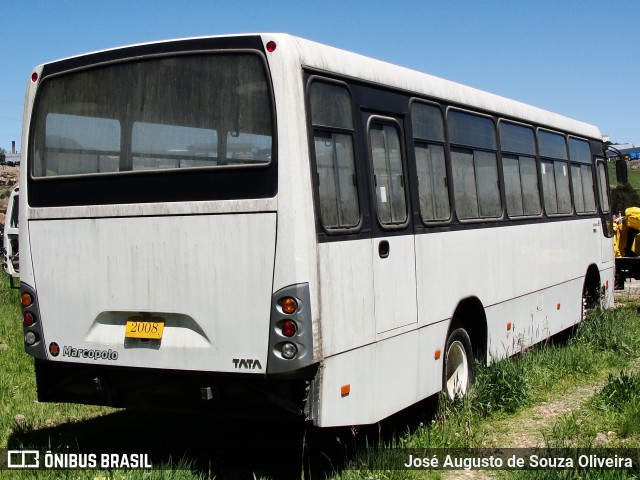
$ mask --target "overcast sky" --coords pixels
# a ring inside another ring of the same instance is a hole
[[[20,150],[24,92],[33,67],[42,63],[87,52],[136,43],[173,38],[231,33],[285,32],[439,76],[597,125],[614,142],[640,144],[640,44],[638,28],[640,21],[640,0],[593,1],[589,0],[423,1],[380,0],[266,1],[228,0],[191,1],[139,0],[29,0],[0,0],[0,147],[10,150],[12,139]]]

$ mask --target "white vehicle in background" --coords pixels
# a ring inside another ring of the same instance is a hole
[[[288,35],[266,34],[184,39],[118,48],[52,62],[33,69],[27,92],[22,143],[20,244],[23,255],[20,280],[25,351],[34,357],[39,401],[198,409],[229,415],[293,415],[322,427],[374,423],[444,389],[449,398],[468,393],[475,360],[490,362],[516,353],[582,321],[584,302],[612,304],[614,258],[607,173],[601,133],[597,127],[445,80]]]
[[[17,184],[13,189],[10,195],[6,211],[4,228],[3,232],[2,261],[4,271],[9,275],[11,286],[18,289],[18,285],[14,285],[14,280],[19,280],[19,187]]]

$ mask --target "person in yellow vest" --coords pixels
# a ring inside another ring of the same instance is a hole
[[[640,251],[640,241],[637,246],[635,240],[636,236],[640,231],[640,208],[636,207],[628,207],[625,211],[626,224],[628,228],[627,239],[626,243],[625,256],[637,256]]]
[[[625,217],[621,215],[617,216],[614,216],[613,228],[614,234],[614,252],[616,257],[620,257],[624,256],[624,252],[626,245],[627,239],[628,227],[625,221]]]

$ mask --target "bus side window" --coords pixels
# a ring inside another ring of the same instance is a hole
[[[447,177],[444,142],[445,143],[442,113],[438,107],[417,102],[412,104],[411,111],[416,169],[418,178],[420,210],[423,222],[446,221],[450,219],[449,184]]]
[[[556,188],[554,169],[553,166],[553,162],[549,161],[541,161],[541,171],[545,209],[548,214],[558,214],[558,206]]]
[[[310,106],[313,127],[316,176],[319,195],[320,219],[325,230],[332,231],[358,228],[360,221],[360,209],[356,181],[352,104],[348,90],[343,86],[338,84],[313,81],[309,89]]]
[[[569,171],[567,153],[566,141],[564,136],[556,133],[539,130],[538,137],[541,160],[541,171],[546,213],[552,215],[568,215],[572,213],[572,205],[569,184]]]
[[[448,124],[451,147],[451,158],[456,206],[456,212],[459,219],[498,218],[502,213],[502,207],[497,166],[497,148],[494,121],[490,118],[455,110],[448,112]]]
[[[404,182],[404,175],[402,161],[402,153],[399,132],[395,125],[376,122],[372,122],[369,128],[369,136],[371,152],[371,160],[374,174],[376,198],[376,208],[379,221],[383,226],[400,225],[408,221]]]
[[[504,177],[507,211],[508,217],[531,216],[537,216],[541,214],[540,194],[538,184],[538,176],[535,158],[536,154],[534,133],[531,128],[503,121],[500,121],[499,128],[501,149],[503,153],[503,173]]]
[[[570,137],[569,142],[570,159],[572,163],[571,167],[574,201],[576,213],[591,213],[596,211],[595,197],[591,161],[589,142]]]
[[[606,167],[604,161],[597,161],[597,178],[599,187],[601,206],[602,213],[609,213],[610,209],[609,192],[607,182]]]

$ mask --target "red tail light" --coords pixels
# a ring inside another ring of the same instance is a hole
[[[297,331],[297,327],[296,323],[290,320],[285,320],[282,326],[282,334],[287,337],[291,337],[294,336]]]
[[[23,321],[24,325],[28,327],[34,324],[35,323],[35,319],[34,315],[30,312],[25,312],[23,316]]]

